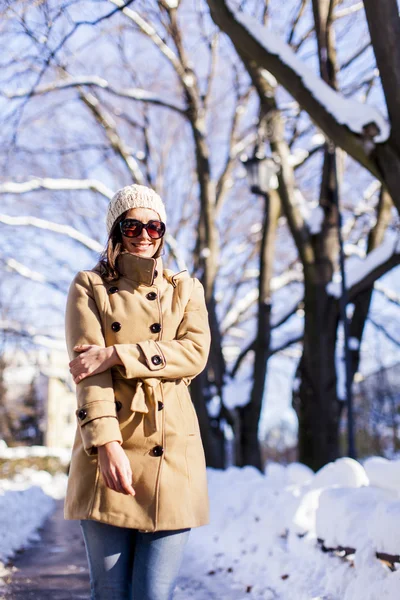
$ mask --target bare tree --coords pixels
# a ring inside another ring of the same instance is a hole
[[[303,355],[299,365],[300,387],[293,400],[299,419],[299,459],[316,469],[339,455],[338,427],[342,404],[337,397],[335,361],[335,352],[339,319],[338,301],[329,291],[329,284],[336,268],[338,256],[337,237],[338,215],[334,200],[335,191],[333,155],[326,150],[320,192],[319,205],[323,211],[322,228],[312,233],[302,218],[295,197],[293,175],[287,161],[287,150],[281,147],[280,157],[282,164],[280,178],[281,200],[304,270],[305,295],[304,300],[305,314]],[[365,111],[365,123],[358,124],[348,119],[342,122],[335,112],[332,103],[335,97],[339,103],[343,98],[337,88],[337,64],[333,24],[335,3],[327,0],[314,0],[312,4],[320,70],[319,80],[299,61],[289,46],[284,44],[271,30],[264,29],[260,23],[248,14],[230,9],[227,3],[208,0],[212,16],[217,25],[228,34],[247,68],[268,69],[309,115],[329,139],[342,148],[381,181],[383,186],[377,224],[370,236],[369,250],[376,248],[376,242],[380,241],[388,223],[387,196],[391,196],[399,209],[393,177],[397,178],[400,162],[394,128],[389,138],[384,120],[377,112]],[[356,300],[357,307],[352,327],[362,333],[362,323],[368,308],[368,296],[376,279],[399,262],[400,253],[394,248],[393,253],[369,272],[348,291],[351,301]],[[386,18],[383,24],[381,15],[379,33],[376,20],[370,27],[373,46],[386,47],[386,60],[391,47],[390,43],[399,20],[396,2],[385,2]],[[398,93],[393,87],[393,79],[390,85],[382,78],[385,96]],[[366,9],[372,11],[370,2],[365,2]],[[363,111],[361,103],[358,110]]]

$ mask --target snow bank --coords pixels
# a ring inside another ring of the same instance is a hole
[[[355,460],[347,457],[343,457],[338,459],[334,462],[329,463],[320,469],[314,476],[311,486],[313,489],[320,488],[326,488],[335,485],[340,485],[350,487],[359,487],[362,485],[368,485],[369,481],[363,466]]]
[[[198,577],[208,584],[204,598],[227,599],[245,599],[315,600],[325,598],[331,600],[397,600],[400,581],[400,571],[391,572],[389,568],[376,558],[376,551],[397,555],[400,547],[400,462],[376,458],[367,459],[364,466],[355,460],[345,457],[327,465],[315,473],[304,465],[296,463],[286,466],[269,462],[263,474],[251,467],[240,468],[232,467],[224,472],[208,468],[211,515],[210,526],[192,529],[182,570],[182,578]],[[346,559],[331,553],[323,553],[318,539],[323,540],[326,547],[352,547],[356,549],[355,554]],[[217,581],[224,584],[223,591],[213,594]],[[176,600],[188,597],[180,596],[178,591]]]
[[[363,465],[370,482],[370,485],[380,488],[397,491],[400,495],[400,460],[391,460],[381,457],[372,457],[365,460]]]
[[[0,440],[0,458],[12,460],[17,459],[22,459],[30,457],[58,457],[63,465],[67,465],[71,458],[71,450],[67,448],[52,448],[37,445],[29,446],[8,447],[4,440]]]
[[[27,489],[4,491],[0,485],[0,529],[2,533],[0,537],[0,561],[4,562],[11,558],[16,551],[24,547],[31,542],[39,539],[37,531],[52,510],[54,505],[54,500],[46,495],[40,487],[31,487]]]
[[[67,477],[63,472],[53,476],[49,472],[26,468],[11,479],[0,479],[0,562],[6,562],[14,555],[16,551],[26,547],[32,542],[39,538],[38,530],[55,507],[55,499],[64,497],[66,489]],[[3,442],[0,447],[0,457],[5,458],[24,458],[28,456],[58,456],[66,459],[67,453],[62,450],[58,453],[44,447],[19,448],[7,448]]]
[[[324,540],[324,545],[329,548],[335,548],[339,546],[359,549],[372,542],[376,551],[392,553],[387,549],[390,545],[390,531],[383,534],[386,541],[386,550],[378,549],[375,537],[376,530],[381,530],[382,524],[377,516],[380,507],[387,506],[392,499],[391,493],[387,490],[381,490],[365,486],[358,488],[334,487],[321,492],[316,513],[316,532],[318,537]]]

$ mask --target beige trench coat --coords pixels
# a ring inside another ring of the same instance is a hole
[[[170,530],[206,525],[209,521],[209,510],[205,460],[197,416],[187,387],[191,380],[205,368],[210,348],[210,332],[203,288],[198,279],[190,277],[187,271],[177,273],[163,268],[162,259],[144,258],[125,252],[118,259],[123,276],[115,282],[105,283],[97,272],[98,264],[94,269],[77,273],[69,288],[65,321],[67,349],[71,360],[80,354],[72,350],[76,344],[114,345],[123,364],[85,378],[76,385],[77,403],[77,427],[73,448],[64,509],[64,519],[91,519],[118,526],[134,528],[144,531]],[[97,447],[113,440],[120,440],[131,465],[135,497],[119,493],[106,486],[98,465]]]

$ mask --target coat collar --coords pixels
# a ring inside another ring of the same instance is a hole
[[[122,252],[117,259],[119,268],[123,277],[150,286],[160,284],[163,279],[163,266],[162,260],[161,256],[156,259],[149,257],[141,257],[128,252]]]

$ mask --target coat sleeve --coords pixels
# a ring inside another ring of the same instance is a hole
[[[193,288],[176,335],[175,340],[165,341],[158,341],[148,340],[135,344],[114,344],[115,348],[123,366],[119,367],[124,377],[129,378],[164,377],[170,379],[187,378],[191,379],[203,371],[206,365],[210,349],[211,337],[203,286],[197,278],[193,278]]]
[[[86,377],[76,384],[77,405],[76,414],[85,452],[89,455],[97,454],[97,447],[111,441],[122,443],[122,438],[116,411],[113,383],[111,370],[107,369],[106,371]],[[99,314],[88,275],[85,271],[80,271],[73,280],[69,288],[66,306],[65,324],[66,343],[70,361],[80,354],[72,350],[76,344],[93,344],[106,347]]]

